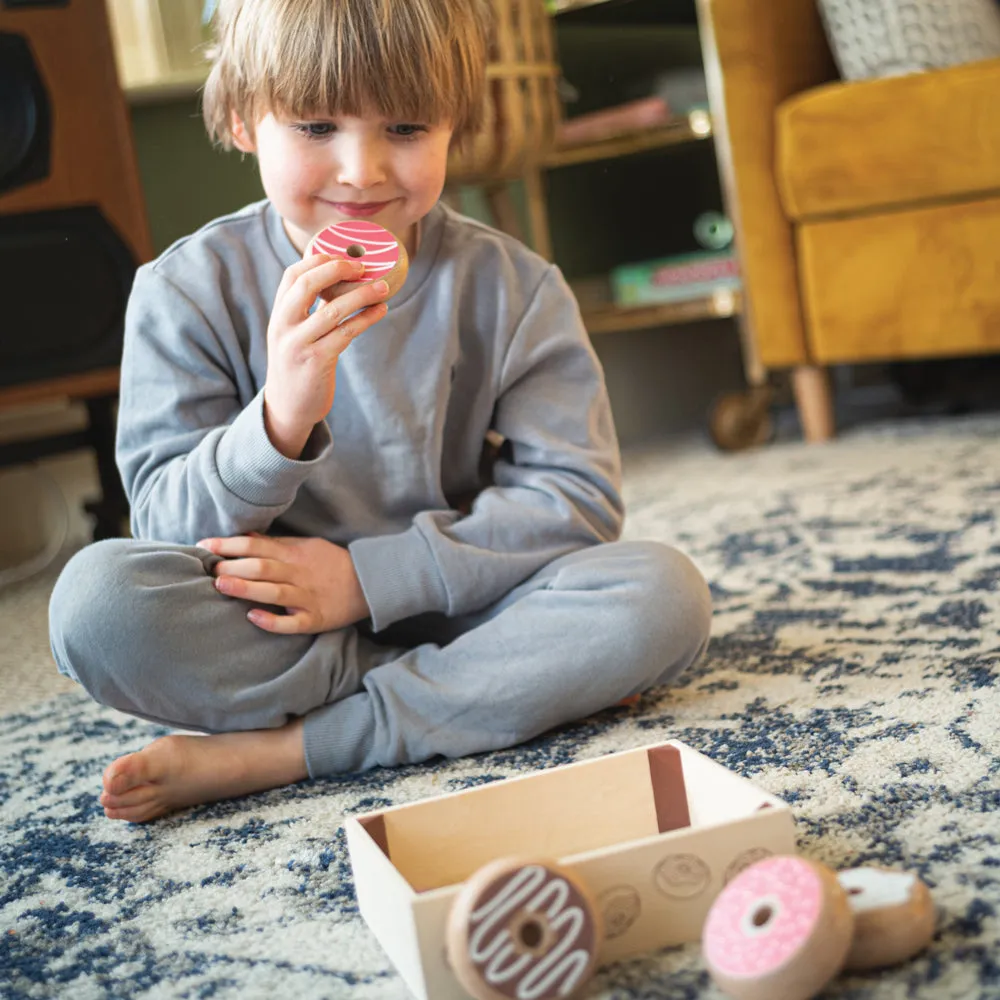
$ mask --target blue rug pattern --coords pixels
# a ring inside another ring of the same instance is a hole
[[[96,799],[102,771],[115,756],[137,749],[164,730],[93,705],[83,695],[67,695],[0,720],[0,996],[7,998],[396,998],[407,993],[357,912],[342,826],[344,816],[664,739],[679,738],[788,801],[796,813],[800,852],[837,868],[873,863],[916,870],[929,884],[939,909],[939,932],[927,953],[895,970],[838,978],[823,996],[855,1000],[1000,998],[1000,541],[1000,419],[979,418],[873,427],[819,448],[788,444],[730,458],[691,448],[630,455],[626,476],[629,538],[658,538],[688,551],[711,581],[717,609],[708,657],[676,687],[653,692],[635,707],[610,711],[509,751],[312,783],[191,810],[143,827],[107,821]],[[588,996],[611,1000],[719,1000],[693,944],[601,969]]]

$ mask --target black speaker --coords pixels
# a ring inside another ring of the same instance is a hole
[[[0,387],[49,379],[118,365],[120,359],[124,310],[136,265],[150,256],[149,239],[127,108],[118,81],[104,0],[0,0]]]
[[[135,157],[129,115],[119,83],[104,0],[0,0],[0,408],[59,398],[84,400],[89,418],[86,430],[0,444],[0,466],[23,463],[81,448],[94,448],[102,497],[85,505],[95,517],[94,539],[119,535],[127,505],[114,462],[114,414],[125,307],[136,267],[152,253]]]

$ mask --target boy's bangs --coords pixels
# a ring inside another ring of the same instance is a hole
[[[286,117],[377,114],[389,120],[419,123],[463,125],[477,116],[470,104],[470,88],[475,87],[475,76],[466,47],[424,5],[378,0],[368,3],[312,3],[314,18],[302,18],[302,3],[277,4],[277,23],[259,39],[254,54],[262,64],[247,68],[249,77],[263,82],[255,97],[266,109]]]

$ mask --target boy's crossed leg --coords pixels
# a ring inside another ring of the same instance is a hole
[[[52,645],[61,669],[81,682],[97,700],[142,717],[214,732],[207,736],[169,735],[115,761],[105,771],[101,802],[109,818],[142,822],[182,807],[256,792],[331,773],[477,752],[511,745],[675,677],[699,657],[707,642],[711,606],[701,576],[685,557],[663,545],[630,543],[595,546],[556,560],[487,611],[462,619],[444,620],[440,644],[426,642],[409,649],[375,644],[352,629],[315,636],[275,636],[261,632],[245,620],[246,603],[222,597],[212,585],[212,556],[192,547],[118,541],[85,548],[53,594]],[[118,615],[104,614],[84,601],[71,584],[97,578],[109,582],[102,590],[118,607]],[[107,634],[110,621],[131,623],[128,633]]]

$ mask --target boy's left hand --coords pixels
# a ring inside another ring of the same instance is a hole
[[[287,615],[279,615],[256,607],[246,615],[252,623],[269,632],[284,634],[314,634],[342,629],[369,616],[370,611],[348,550],[320,538],[272,537],[253,534],[200,540],[197,545],[225,558],[214,567],[217,590],[225,595],[256,603],[286,607]]]

